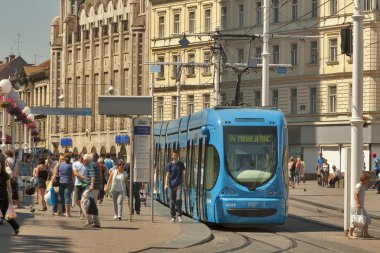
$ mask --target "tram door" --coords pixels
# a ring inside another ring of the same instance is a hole
[[[192,202],[194,211],[193,213],[193,217],[199,219],[199,171],[199,147],[198,143],[197,143],[193,141],[193,146],[194,154],[193,165],[192,190],[193,188],[192,195]]]
[[[205,166],[205,146],[204,139],[200,139],[199,143],[199,147],[198,170],[198,179],[197,196],[198,216],[200,220],[204,220],[205,218],[205,212],[206,208],[205,203],[205,189],[204,184]]]

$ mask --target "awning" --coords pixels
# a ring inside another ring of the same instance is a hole
[[[6,134],[6,144],[11,144],[12,142],[12,137],[11,136]],[[0,130],[0,144],[2,144],[2,139],[1,141],[2,133]]]

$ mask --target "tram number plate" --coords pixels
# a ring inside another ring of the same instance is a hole
[[[255,208],[257,204],[256,202],[248,202],[247,205],[249,208]]]
[[[236,203],[232,203],[228,202],[227,204],[226,202],[226,207],[229,208],[235,208],[236,207]]]

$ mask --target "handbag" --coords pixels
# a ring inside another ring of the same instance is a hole
[[[87,214],[88,212],[88,214],[98,216],[98,209],[96,205],[96,203],[92,195],[89,199],[89,206]]]
[[[352,223],[356,228],[356,226],[360,227],[358,226],[364,226],[366,223],[366,216],[362,213],[364,213],[362,208],[360,208],[361,214],[358,214],[359,207],[358,209],[357,207],[355,214],[354,213],[351,217],[351,221]]]
[[[60,179],[59,175],[58,177],[57,175],[54,179],[53,183],[52,184],[53,187],[59,187]]]

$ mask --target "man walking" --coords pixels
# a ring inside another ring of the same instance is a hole
[[[169,185],[171,192],[171,198],[170,202],[171,206],[171,222],[175,222],[176,218],[176,205],[178,212],[178,221],[182,223],[182,202],[181,189],[183,184],[185,180],[185,167],[183,162],[179,161],[179,155],[178,151],[172,151],[172,162],[166,166],[166,171],[165,190]]]

